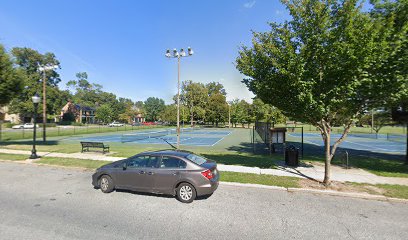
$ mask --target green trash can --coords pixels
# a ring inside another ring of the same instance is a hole
[[[285,164],[288,166],[292,166],[296,167],[299,166],[299,149],[292,145],[285,149]]]

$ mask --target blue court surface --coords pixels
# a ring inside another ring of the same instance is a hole
[[[398,154],[405,154],[406,150],[406,143],[402,141],[391,141],[387,140],[386,136],[382,135],[378,135],[378,139],[373,137],[367,133],[365,137],[364,134],[355,135],[351,134],[340,144],[339,148],[348,149],[381,153]],[[319,146],[324,146],[323,139],[319,133],[304,133],[304,143]],[[301,133],[288,133],[288,141],[292,141],[301,142]],[[331,134],[331,144],[334,144],[336,140],[340,138],[342,134]]]
[[[125,144],[167,144],[166,141],[171,144],[175,145],[177,141],[176,129],[153,129],[155,130],[143,131],[138,131],[128,132],[121,134],[110,134],[94,136],[84,137],[75,137],[64,139],[70,141],[79,141],[102,142],[119,142]],[[206,130],[199,129],[197,130],[186,130],[181,132],[180,139],[180,145],[193,146],[214,146],[221,141],[233,131],[229,130]]]

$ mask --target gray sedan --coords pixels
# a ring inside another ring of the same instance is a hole
[[[102,192],[107,193],[111,192],[115,189],[123,189],[141,192],[175,195],[181,202],[190,203],[198,196],[209,196],[217,189],[219,181],[219,174],[217,168],[216,162],[186,151],[163,150],[165,151],[146,152],[133,156],[127,159],[111,163],[98,168],[92,177],[92,183],[95,188],[100,188]]]

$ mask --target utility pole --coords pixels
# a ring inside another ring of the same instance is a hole
[[[46,71],[51,70],[58,68],[58,66],[56,65],[47,65],[45,66],[39,66],[38,69],[41,73],[42,71],[43,92],[43,142],[46,142],[46,126],[47,120],[46,107],[46,79],[47,79],[46,75]]]
[[[46,109],[46,73],[45,71],[41,72],[43,73],[43,142],[46,142],[46,122],[47,118]]]

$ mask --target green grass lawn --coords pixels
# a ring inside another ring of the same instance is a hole
[[[299,183],[300,179],[299,178],[291,177],[279,176],[259,174],[242,173],[230,172],[225,172],[225,171],[220,173],[220,181],[231,182],[246,183],[266,185],[273,186],[278,186],[288,188],[298,188],[300,187]]]
[[[379,195],[383,195],[387,197],[400,198],[404,199],[408,199],[408,186],[399,185],[383,184],[378,184],[374,185],[370,184],[354,183],[349,182],[345,184],[359,187],[363,191],[367,192],[371,194],[380,194],[372,189],[372,187],[376,188],[382,191],[383,192]]]
[[[90,169],[94,169],[111,162],[107,161],[102,161],[92,160],[80,159],[64,158],[44,157],[37,161],[36,162],[36,163],[53,165],[69,167],[78,167]]]
[[[376,175],[386,177],[397,177],[408,178],[408,165],[403,162],[405,161],[386,159],[382,159],[371,157],[356,156],[350,155],[349,158],[349,165],[352,167],[360,168],[368,171]],[[311,161],[311,162],[315,161],[324,163],[324,159],[323,156],[310,155],[306,155],[304,161],[306,162]],[[342,164],[340,160],[335,157],[332,161],[332,165],[340,165]]]
[[[12,154],[0,153],[0,159],[3,160],[19,161],[23,161],[29,158],[29,155]]]

